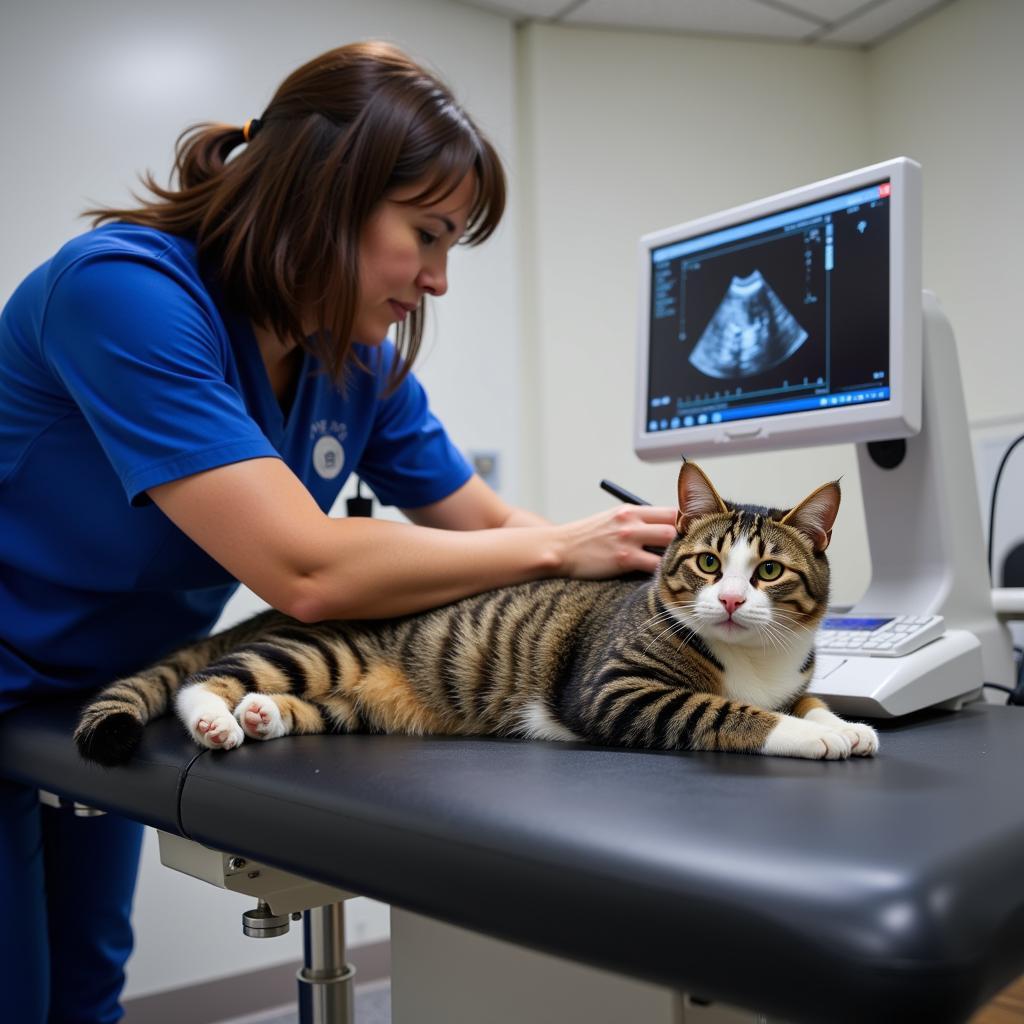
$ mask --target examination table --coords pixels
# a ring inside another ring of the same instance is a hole
[[[881,756],[831,763],[725,754],[626,751],[582,745],[475,738],[348,736],[293,737],[223,753],[199,752],[172,718],[152,724],[130,765],[106,770],[81,761],[70,739],[78,703],[56,700],[0,716],[0,774],[193,840],[497,939],[690,994],[794,1022],[960,1022],[1024,969],[1024,710],[980,704],[881,725]]]

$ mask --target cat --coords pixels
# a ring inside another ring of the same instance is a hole
[[[369,732],[419,734],[495,735],[666,750],[714,750],[826,759],[873,755],[879,747],[876,732],[868,725],[846,722],[806,692],[814,670],[816,630],[827,609],[829,586],[828,546],[840,501],[838,481],[824,484],[788,511],[725,502],[696,463],[685,462],[679,473],[677,531],[653,577],[600,580],[552,579],[499,588],[426,612],[386,620],[301,623],[272,610],[191,645],[155,665],[100,691],[83,710],[74,737],[82,756],[108,766],[128,760],[147,721],[165,712],[170,699],[192,738],[202,747],[227,750],[248,739],[267,740],[291,734]]]

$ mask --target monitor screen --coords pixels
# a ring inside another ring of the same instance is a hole
[[[909,436],[920,424],[920,243],[908,235],[919,230],[919,191],[913,162],[900,159],[645,237],[642,243],[642,288],[636,450],[647,458]]]

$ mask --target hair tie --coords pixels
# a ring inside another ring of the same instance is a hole
[[[244,139],[246,143],[252,141],[261,126],[262,122],[259,118],[251,118],[245,122],[242,130]]]

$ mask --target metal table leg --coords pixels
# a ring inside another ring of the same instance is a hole
[[[298,972],[299,1024],[354,1024],[354,1006],[353,983],[356,968],[345,962],[344,904],[340,902],[305,910],[303,917],[305,966]]]

